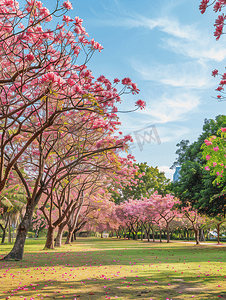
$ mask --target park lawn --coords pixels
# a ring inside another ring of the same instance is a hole
[[[43,250],[45,240],[26,240],[24,261],[0,261],[0,299],[73,299],[79,300],[119,299],[193,299],[226,299],[226,247],[218,247],[208,244],[199,246],[183,243],[155,243],[127,240],[90,238],[80,238],[71,245],[64,245],[53,250]],[[12,245],[0,245],[0,257],[7,253]]]

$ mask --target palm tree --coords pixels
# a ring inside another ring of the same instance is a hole
[[[8,231],[9,233],[8,238],[8,242],[12,243],[11,242],[11,226],[13,229],[13,239],[14,237],[14,232],[18,225],[18,221],[19,223],[24,212],[26,201],[26,195],[23,187],[18,184],[14,186],[6,188],[3,190],[0,196],[0,228],[1,228],[3,232],[2,241],[1,243],[3,244],[5,240],[6,231],[8,226]]]

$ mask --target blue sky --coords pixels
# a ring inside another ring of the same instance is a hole
[[[105,75],[108,79],[129,77],[136,83],[141,91],[139,97],[131,96],[124,96],[121,108],[126,109],[133,107],[135,101],[139,98],[147,102],[146,110],[128,114],[120,114],[123,134],[131,133],[134,139],[132,153],[136,158],[138,162],[146,162],[151,166],[157,166],[166,172],[167,177],[171,178],[172,173],[169,169],[175,159],[176,144],[183,139],[187,139],[193,142],[201,134],[204,118],[214,118],[217,114],[225,114],[225,102],[220,103],[211,97],[217,95],[215,89],[218,84],[219,78],[212,78],[211,71],[218,68],[222,73],[226,64],[225,40],[224,36],[217,42],[213,35],[215,15],[210,7],[203,16],[198,9],[199,1],[181,0],[161,0],[157,1],[149,0],[83,0],[79,1],[71,0],[74,9],[67,14],[73,17],[78,16],[84,20],[83,25],[90,36],[103,45],[104,49],[101,53],[96,53],[87,66],[93,71],[94,76]],[[133,131],[141,130],[151,125],[155,125],[160,138],[161,144],[153,140],[149,143],[145,142],[141,150],[137,142]],[[45,6],[49,7],[48,1],[44,0]]]

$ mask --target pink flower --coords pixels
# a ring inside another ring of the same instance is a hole
[[[212,142],[206,139],[205,139],[204,143],[205,142],[207,146],[212,145]]]
[[[213,162],[213,167],[214,167],[218,164],[216,162]]]
[[[222,11],[221,10],[221,8],[224,1],[217,1],[214,6],[213,8],[214,12]]]
[[[216,175],[219,176],[220,175],[219,172],[216,172]]]
[[[92,49],[97,50],[99,50],[100,53],[103,48],[103,45],[102,47],[100,43],[99,45],[99,43],[94,41],[94,39],[91,39],[90,44],[92,48]]]
[[[223,25],[219,25],[218,27],[217,25],[214,33],[214,36],[216,36],[216,40],[219,40],[220,36],[222,35]]]
[[[223,87],[222,86],[218,86],[217,90],[216,88],[215,90],[221,92],[219,91],[223,90]]]
[[[205,170],[210,171],[210,169],[208,165],[207,167],[206,165]]]
[[[209,0],[202,0],[200,6],[199,4],[199,9],[203,15],[205,13]]]
[[[217,146],[213,148],[214,151],[218,151],[219,149],[219,147]]]
[[[212,157],[210,155],[206,155],[206,160],[208,160]]]
[[[226,132],[226,128],[221,128],[222,133],[223,132]]]
[[[63,2],[63,7],[69,10],[72,9],[73,9],[71,2],[68,0]]]
[[[67,24],[68,26],[69,22],[73,21],[73,19],[72,19],[68,16],[64,15],[63,18],[63,22],[64,20]]]
[[[117,84],[118,83],[121,81],[117,78],[115,78],[113,82]]]
[[[35,57],[34,56],[32,53],[29,53],[26,57],[27,60],[29,61],[33,61]]]
[[[217,71],[216,69],[212,71],[212,76],[214,76],[214,78],[217,74],[218,76],[218,69]]]
[[[131,79],[129,78],[126,78],[122,79],[122,84],[125,85],[131,85],[132,83]]]
[[[136,106],[138,106],[141,110],[145,108],[146,106],[146,102],[141,100],[139,100],[135,102]]]

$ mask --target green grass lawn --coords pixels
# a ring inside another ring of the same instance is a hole
[[[43,250],[45,240],[31,240],[27,239],[26,243],[24,260],[17,262],[0,261],[0,299],[70,299],[74,300],[121,299],[210,299],[226,299],[226,246],[218,247],[208,244],[199,246],[183,243],[152,243],[138,241],[110,239],[88,238],[80,238],[71,245],[64,245],[53,250]],[[7,253],[13,245],[0,245],[0,257]]]

